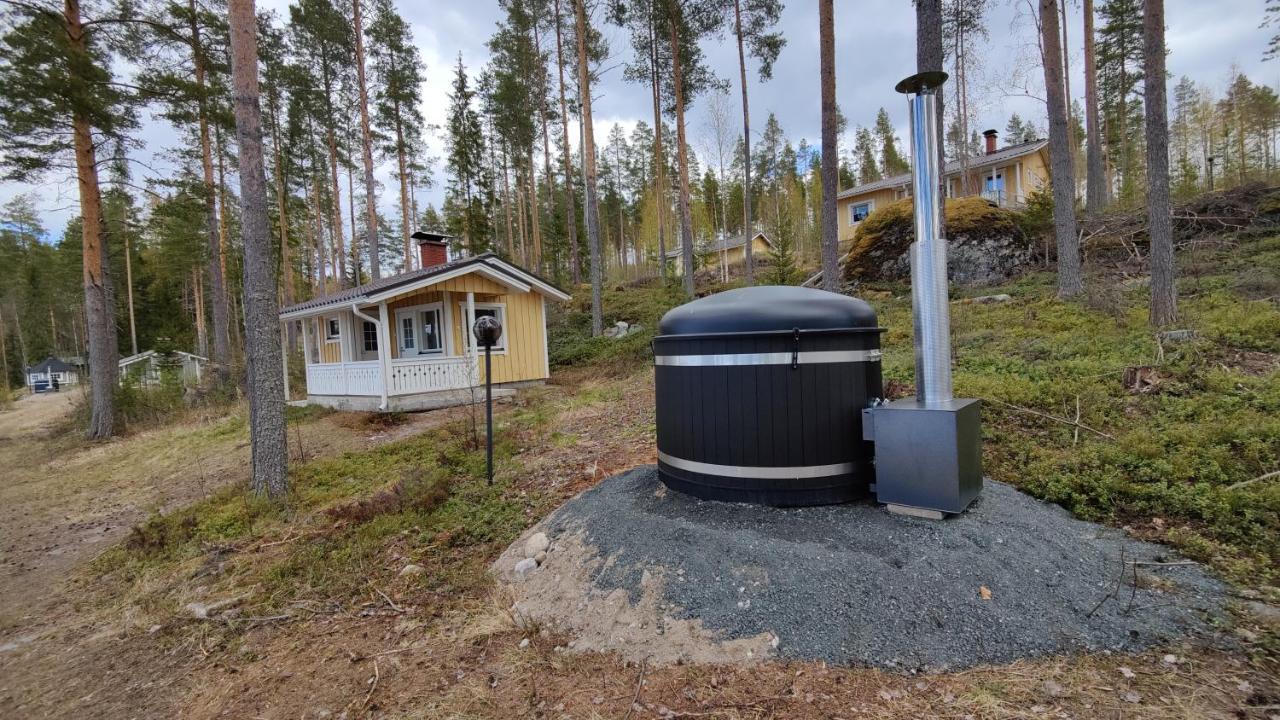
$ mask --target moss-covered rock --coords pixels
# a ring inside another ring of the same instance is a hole
[[[946,200],[945,206],[945,231],[948,238],[948,277],[958,285],[982,285],[999,283],[1017,274],[1032,261],[1033,247],[1019,226],[1016,214],[979,197]],[[845,280],[898,280],[910,277],[909,248],[914,239],[913,201],[908,198],[878,208],[861,223],[857,230],[843,269]]]

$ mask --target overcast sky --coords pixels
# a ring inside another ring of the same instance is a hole
[[[853,127],[872,124],[879,107],[885,107],[905,140],[906,101],[892,90],[897,81],[914,72],[914,12],[911,0],[837,0],[835,22],[838,103]],[[1184,74],[1220,93],[1235,64],[1256,83],[1280,86],[1280,64],[1261,62],[1272,29],[1259,29],[1265,0],[1167,0],[1170,85]],[[988,24],[991,36],[982,47],[981,67],[969,84],[981,97],[974,102],[980,128],[993,127],[1002,131],[1014,111],[1045,128],[1040,75],[1033,28],[1026,11],[1032,0],[995,0]],[[459,53],[473,76],[488,59],[485,43],[501,15],[495,0],[397,0],[398,8],[411,25],[426,67],[423,112],[427,123],[439,126],[444,122],[453,65]],[[757,139],[768,113],[775,113],[788,138],[819,144],[820,122],[817,13],[814,0],[790,0],[779,25],[787,40],[770,82],[761,83],[753,71],[749,77],[754,135]],[[597,137],[603,139],[614,122],[623,123],[628,132],[637,120],[653,121],[648,89],[624,82],[621,67],[631,54],[626,32],[600,23],[612,53],[594,94]],[[36,193],[45,226],[55,238],[78,211],[73,178],[51,176],[39,185],[0,184],[0,203],[24,191]],[[165,122],[145,116],[138,159],[153,169],[134,168],[140,179],[173,171],[161,157],[178,139]],[[703,48],[710,66],[733,84],[728,106],[739,119],[736,46],[727,37],[705,41]],[[1083,98],[1083,82],[1080,78],[1082,30],[1079,5],[1072,2],[1069,30],[1072,97]],[[705,99],[696,103],[688,119],[689,140],[705,163],[711,158]],[[390,211],[398,200],[388,166],[378,169],[383,188],[379,203]],[[434,168],[435,185],[426,200],[441,205],[446,177],[442,160]],[[259,8],[273,8],[284,18],[289,0],[260,0]],[[443,158],[443,139],[429,132],[433,155]]]

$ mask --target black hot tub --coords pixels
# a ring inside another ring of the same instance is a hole
[[[706,499],[788,506],[838,503],[866,497],[873,478],[873,445],[862,440],[862,410],[882,394],[879,336],[875,313],[865,301],[819,290],[785,286],[766,286],[731,290],[687,303],[666,313],[659,325],[659,334],[654,340],[658,463],[660,478],[670,488]]]

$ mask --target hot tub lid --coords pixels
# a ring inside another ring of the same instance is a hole
[[[758,286],[729,290],[693,301],[666,312],[659,324],[659,336],[763,332],[800,330],[828,330],[858,328],[877,329],[875,310],[865,301],[839,294],[816,289],[791,286]]]

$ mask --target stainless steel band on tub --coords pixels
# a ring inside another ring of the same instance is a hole
[[[803,351],[798,353],[786,352],[723,354],[671,355],[655,355],[655,365],[697,367],[772,365],[807,364],[820,364],[862,362],[876,362],[881,360],[882,354],[879,349],[867,350],[813,351]]]
[[[659,450],[658,457],[660,461],[674,468],[707,475],[726,477],[771,479],[814,478],[834,476],[854,472],[854,463],[838,463],[826,465],[806,466],[760,467],[723,465],[700,462],[677,458]]]

